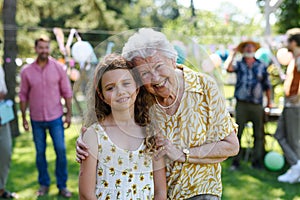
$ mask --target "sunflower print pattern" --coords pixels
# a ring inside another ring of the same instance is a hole
[[[135,151],[124,150],[113,144],[100,124],[96,123],[91,126],[97,134],[98,140],[98,153],[97,172],[96,197],[100,200],[112,199],[115,200],[119,199],[122,200],[126,199],[141,200],[149,200],[154,198],[154,188],[152,166],[152,162],[151,158],[142,152],[146,145],[143,144]]]
[[[197,147],[203,144],[217,142],[223,139],[234,131],[237,131],[237,125],[231,117],[226,109],[225,99],[222,96],[215,81],[209,76],[201,73],[197,73],[182,65],[178,67],[183,69],[185,84],[185,90],[179,107],[175,114],[171,116],[167,114],[160,108],[156,105],[151,108],[150,112],[152,119],[156,119],[163,134],[179,149]],[[221,164],[197,164],[166,161],[167,180],[168,190],[168,199],[184,199],[201,194],[211,194],[221,197],[222,193],[221,172]]]

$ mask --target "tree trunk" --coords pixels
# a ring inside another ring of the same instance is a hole
[[[15,17],[16,15],[16,0],[4,0],[3,4],[2,15],[4,35],[4,59],[3,57],[4,62],[5,80],[7,85],[8,93],[6,97],[7,99],[11,99],[14,103],[15,101],[16,89],[16,70],[17,66],[16,65],[15,60],[17,56],[17,43],[16,39],[17,29]],[[11,127],[12,136],[15,137],[20,134],[18,126],[18,121],[15,102],[14,106],[15,119],[10,123]]]
[[[271,32],[270,17],[271,11],[270,0],[265,0],[264,17],[265,15],[265,36],[269,37],[270,35],[271,37]]]
[[[270,14],[275,12],[276,10],[280,5],[283,1],[284,0],[277,0],[275,4],[272,7],[271,4],[270,5],[271,1],[271,0],[265,0],[264,13],[265,21],[266,25],[265,30],[265,36],[267,37],[271,36],[272,33],[270,21]]]
[[[194,1],[192,0],[190,2],[191,13],[192,17],[195,17],[196,15],[195,10]]]

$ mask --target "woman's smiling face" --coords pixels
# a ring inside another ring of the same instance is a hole
[[[175,62],[173,59],[168,58],[158,53],[150,57],[144,58],[135,58],[133,61],[136,70],[137,69],[145,87],[149,93],[163,98],[167,98],[170,95],[173,88],[176,85],[175,70],[176,67]]]

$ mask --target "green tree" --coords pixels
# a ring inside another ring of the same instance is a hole
[[[55,27],[61,27],[67,36],[71,28],[77,29],[82,39],[90,42],[94,47],[111,35],[129,29],[144,27],[162,27],[167,21],[175,19],[179,17],[179,10],[177,2],[173,0],[126,0],[122,1],[112,0],[77,0],[66,2],[62,0],[50,1],[22,0],[17,0],[17,12],[16,19],[18,30],[17,42],[19,49],[18,57],[31,57],[34,53],[33,45],[34,39],[42,34],[48,35],[52,40],[53,56],[59,55],[58,49],[52,29]]]
[[[123,17],[129,29],[144,27],[163,27],[166,22],[177,19],[180,15],[179,11],[179,7],[176,1],[172,0],[138,0],[133,3],[129,4],[123,8]]]
[[[235,42],[236,37],[241,37],[237,39],[239,40],[243,37],[261,36],[263,30],[260,26],[260,24],[253,19],[242,14],[240,10],[232,4],[228,3],[222,3],[216,13],[210,11],[196,10],[196,16],[192,17],[191,18],[192,14],[190,9],[182,7],[180,9],[181,17],[175,20],[169,21],[164,24],[164,28],[170,29],[182,34],[195,38],[201,44],[231,44]]]
[[[146,0],[142,1],[138,1],[132,4],[130,4],[124,7],[123,11],[124,13],[123,17],[125,21],[129,28],[129,29],[143,27],[147,27],[154,26],[154,24],[151,19],[152,16],[156,14],[155,13],[154,11],[157,9],[152,0]]]
[[[257,0],[257,5],[260,7],[261,11],[264,15],[265,33],[264,35],[267,37],[271,36],[272,32],[271,30],[270,17],[271,14],[276,12],[277,11],[279,6],[281,5],[284,0],[278,0],[270,2],[272,1],[270,0]]]
[[[300,13],[300,1],[298,0],[284,0],[279,9],[276,15],[278,19],[278,23],[277,21],[276,26],[277,28],[279,33],[285,33],[288,29],[296,27],[300,27],[300,19],[299,21]]]
[[[115,10],[108,10],[105,1],[101,0],[76,0],[66,3],[62,0],[50,1],[18,0],[18,6],[17,21],[20,27],[22,27],[20,31],[21,34],[19,44],[21,46],[20,53],[26,52],[25,48],[32,55],[32,51],[28,50],[28,46],[32,47],[33,41],[31,40],[41,34],[48,34],[54,42],[55,40],[54,34],[52,32],[52,27],[63,27],[66,35],[69,33],[69,28],[76,28],[79,32],[83,40],[89,41],[95,45],[102,41],[110,35],[108,31],[118,31],[128,29],[124,21],[121,17],[117,17],[117,14]],[[58,46],[54,43],[53,49],[56,50]],[[59,53],[58,51],[53,53]]]

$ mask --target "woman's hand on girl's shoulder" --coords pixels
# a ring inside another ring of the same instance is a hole
[[[89,147],[84,143],[83,138],[84,133],[88,130],[87,129],[86,127],[82,127],[81,129],[81,133],[77,139],[76,142],[76,161],[79,163],[81,163],[83,159],[84,160],[89,156],[88,151]]]

